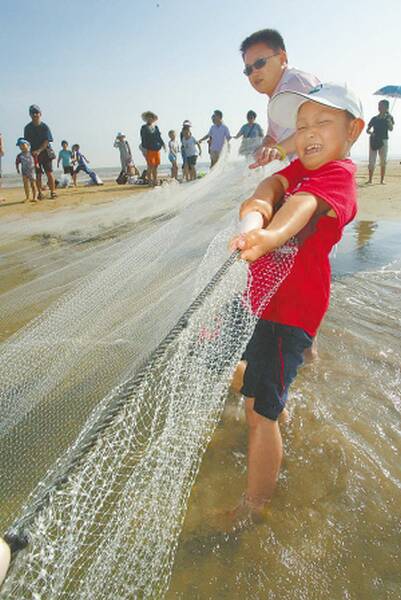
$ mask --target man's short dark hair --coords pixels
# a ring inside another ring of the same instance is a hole
[[[271,29],[263,29],[252,34],[245,39],[242,43],[240,47],[240,51],[243,56],[250,47],[259,43],[263,43],[271,49],[277,52],[281,50],[286,51],[284,41],[281,35],[277,30]]]
[[[385,106],[387,110],[388,109],[389,109],[390,104],[388,100],[384,99],[383,99],[381,100],[380,100],[379,104],[381,104]]]
[[[64,144],[68,145],[68,142],[66,140],[62,140],[61,142],[61,146],[65,145]]]
[[[215,109],[213,114],[221,119],[223,118],[223,114],[221,110]]]

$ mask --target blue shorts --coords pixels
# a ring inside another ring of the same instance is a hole
[[[168,156],[169,161],[172,163],[176,163],[177,161],[177,156],[172,153],[169,153]]]
[[[275,421],[284,409],[288,395],[289,386],[296,377],[297,371],[303,362],[303,356],[304,350],[311,347],[313,338],[301,328],[292,326],[284,325],[260,319],[257,324],[252,337],[247,346],[242,358],[247,362],[241,393],[247,397],[255,399],[254,410],[261,415]]]

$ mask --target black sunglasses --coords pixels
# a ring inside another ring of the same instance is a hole
[[[258,58],[253,64],[249,65],[245,65],[243,72],[246,76],[250,76],[252,73],[254,69],[258,70],[264,67],[271,58],[280,54],[280,52],[274,54],[267,57]]]

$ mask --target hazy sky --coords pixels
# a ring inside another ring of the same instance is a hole
[[[41,105],[44,120],[52,130],[57,151],[62,138],[79,144],[94,166],[119,165],[118,151],[111,148],[117,130],[126,132],[137,160],[141,156],[138,149],[141,112],[150,108],[159,115],[159,126],[166,140],[169,128],[178,129],[184,119],[192,120],[194,136],[200,137],[208,131],[212,109],[220,108],[233,135],[243,123],[246,111],[253,107],[262,126],[266,126],[266,98],[252,89],[242,71],[242,61],[238,49],[242,39],[257,29],[268,27],[278,29],[286,41],[290,65],[315,74],[323,81],[346,81],[361,96],[367,121],[375,114],[378,98],[372,94],[379,87],[389,84],[401,85],[401,0],[372,1],[348,0],[293,1],[257,0],[85,0],[20,2],[0,0],[2,31],[0,38],[1,73],[0,102],[0,128],[5,140],[4,171],[13,171],[16,151],[15,143],[29,119],[27,112],[30,103]],[[394,107],[396,126],[390,140],[390,155],[401,155],[401,99]],[[367,137],[364,133],[355,148],[354,156],[366,156],[368,146]]]

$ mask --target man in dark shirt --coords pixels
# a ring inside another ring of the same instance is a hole
[[[378,105],[379,114],[375,116],[370,120],[367,128],[367,132],[370,136],[369,151],[369,179],[368,183],[372,183],[373,176],[377,157],[378,152],[379,153],[381,169],[381,179],[380,183],[383,184],[385,174],[388,150],[388,132],[393,130],[394,120],[392,116],[389,112],[389,104],[388,100],[381,100]]]
[[[50,129],[45,123],[41,121],[41,111],[38,105],[30,105],[29,112],[32,121],[24,127],[24,138],[30,142],[32,154],[37,162],[36,175],[39,194],[37,199],[42,199],[41,184],[42,173],[46,173],[50,192],[50,198],[56,198],[55,187],[55,182],[52,170],[52,161],[55,157],[54,152],[49,144],[53,139]]]

